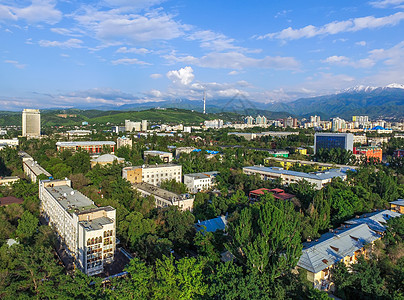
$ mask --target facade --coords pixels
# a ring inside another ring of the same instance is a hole
[[[143,131],[147,131],[148,124],[147,120],[142,120],[141,123],[141,130]]]
[[[314,139],[314,151],[316,154],[319,149],[327,149],[329,150],[333,148],[339,148],[344,149],[348,151],[353,151],[353,134],[349,133],[316,133]]]
[[[3,147],[8,147],[17,148],[19,144],[19,142],[18,138],[15,138],[11,139],[0,139],[0,149],[5,148]]]
[[[120,147],[129,146],[127,147],[132,148],[132,139],[129,138],[125,136],[121,136],[123,137],[118,137],[117,140],[117,149],[122,148]]]
[[[10,176],[4,177],[0,176],[0,186],[9,186],[16,182],[20,180],[21,179],[17,176]]]
[[[262,116],[258,115],[255,120],[255,124],[260,125],[266,125],[267,123],[267,118],[264,116]]]
[[[275,180],[279,178],[282,179],[282,183],[285,185],[289,185],[291,183],[295,183],[302,180],[305,180],[314,185],[314,189],[320,189],[326,184],[330,182],[334,178],[338,177],[345,181],[346,177],[346,172],[348,168],[344,169],[332,169],[324,172],[308,173],[285,170],[281,168],[258,166],[253,166],[251,167],[244,167],[242,172],[248,175],[254,175],[258,174],[262,180]]]
[[[114,153],[115,147],[115,142],[111,141],[75,141],[73,142],[58,142],[56,143],[57,149],[57,151],[61,151],[68,150],[74,152],[80,149],[86,151],[91,154],[99,154],[105,149],[107,149],[110,153]]]
[[[53,176],[35,161],[32,158],[24,160],[24,157],[23,160],[23,169],[25,174],[29,179],[30,177],[31,182],[36,182],[38,181],[38,177],[42,174],[49,178]]]
[[[144,151],[144,158],[146,159],[147,156],[158,157],[164,162],[166,163],[170,163],[172,161],[173,157],[172,153],[171,152],[167,152],[152,150],[148,150],[150,151]]]
[[[398,200],[390,202],[390,209],[393,211],[400,212],[398,213],[404,214],[404,199],[398,199]]]
[[[288,169],[292,166],[294,165],[303,166],[310,166],[317,167],[318,170],[323,171],[328,170],[334,168],[346,168],[355,169],[358,167],[356,166],[341,165],[329,163],[322,163],[310,161],[298,160],[289,159],[281,158],[267,157],[269,158],[264,158],[264,163],[265,165],[269,165],[272,161],[274,161],[280,164],[284,169]]]
[[[307,270],[307,279],[313,283],[314,287],[319,289],[327,286],[330,282],[330,269],[338,262],[342,261],[347,265],[355,263],[360,255],[364,255],[366,257],[368,253],[364,246],[372,244],[382,236],[370,229],[367,224],[361,224],[359,225],[343,225],[342,227],[322,235],[318,240],[312,242],[304,243],[301,257],[296,266]]]
[[[268,150],[270,156],[275,157],[281,157],[288,158],[289,154],[289,151],[285,150],[279,150],[276,149],[272,150]]]
[[[202,191],[206,191],[210,189],[214,186],[215,182],[215,178],[218,174],[217,170],[210,172],[196,173],[188,174],[184,174],[184,183],[187,187],[190,192],[192,193],[196,193]]]
[[[88,275],[94,275],[102,273],[104,264],[113,261],[115,249],[116,237],[116,213],[115,209],[109,206],[105,207],[97,207],[94,202],[79,192],[72,189],[70,180],[47,180],[45,181],[40,181],[39,187],[40,209],[41,216],[56,230],[59,239],[69,255],[73,258],[76,265],[84,273]]]
[[[135,183],[132,185],[134,189],[140,192],[143,197],[152,196],[154,197],[157,208],[163,208],[169,206],[178,206],[179,210],[185,211],[187,210],[192,211],[193,207],[194,197],[189,194],[177,194],[163,189],[148,183],[143,182],[141,183]]]
[[[115,160],[118,164],[120,163],[124,163],[125,161],[125,159],[124,158],[120,158],[114,155],[110,154],[105,154],[90,160],[91,168],[98,164],[98,165],[103,166],[110,164],[113,164]]]
[[[359,144],[363,145],[367,144],[367,138],[366,134],[362,134],[364,135],[354,135],[353,138],[353,142],[354,144],[361,143]]]
[[[219,119],[214,119],[216,120],[208,120],[204,121],[204,124],[206,128],[214,128],[218,129],[223,127],[223,120]]]
[[[369,161],[373,159],[376,161],[381,162],[382,160],[382,148],[378,147],[357,147],[359,148],[354,147],[353,152],[353,154],[357,155],[361,159],[369,162]]]
[[[156,186],[160,185],[162,181],[174,180],[181,183],[182,175],[182,166],[173,164],[162,164],[160,165],[147,165],[131,167],[127,167],[123,168],[123,178],[127,180],[132,183],[139,183],[144,182],[149,183]]]
[[[41,134],[40,112],[38,109],[24,109],[22,113],[22,136],[27,137],[39,137]]]
[[[293,118],[289,116],[289,117],[283,120],[283,127],[285,128],[289,127],[293,128],[297,128],[298,126],[298,120],[295,118]]]
[[[332,126],[331,130],[334,131],[342,131],[346,129],[347,128],[346,121],[342,119],[337,117],[332,119]]]
[[[69,138],[72,137],[81,137],[93,134],[91,130],[71,130],[66,132]]]
[[[254,121],[254,118],[251,116],[247,116],[246,118],[245,116],[244,122],[245,120],[245,124],[249,125],[253,125]]]
[[[129,120],[125,120],[125,131],[128,132],[137,131],[141,131],[142,125],[142,123],[140,122],[134,122]]]

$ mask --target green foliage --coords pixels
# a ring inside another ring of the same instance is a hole
[[[24,211],[18,223],[17,229],[15,233],[20,239],[24,240],[32,238],[35,232],[37,231],[39,222],[38,218],[33,215],[28,211]]]
[[[330,163],[334,163],[344,165],[351,165],[355,163],[356,161],[355,157],[352,152],[341,148],[334,148],[330,149],[320,148],[317,152],[315,156],[315,157],[319,162]]]
[[[188,192],[187,186],[183,183],[182,182],[178,182],[174,179],[170,179],[172,180],[168,180],[161,182],[161,188],[165,189],[172,192],[179,194],[184,194]]]

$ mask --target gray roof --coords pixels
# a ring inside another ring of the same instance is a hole
[[[222,230],[224,231],[227,224],[227,220],[226,216],[219,216],[219,217],[200,222],[198,220],[198,223],[194,224],[195,227],[197,231],[199,231],[206,227],[206,231],[209,232],[214,232],[217,230]]]
[[[171,152],[167,152],[155,150],[146,150],[148,151],[144,151],[144,153],[145,155],[150,154],[158,154],[162,155],[171,154]]]
[[[112,162],[116,160],[121,161],[125,160],[123,159],[125,158],[120,158],[114,155],[110,154],[105,154],[103,155],[102,155],[97,158],[91,160],[91,161],[98,162]]]
[[[184,178],[185,176],[189,177],[193,177],[195,179],[201,179],[210,178],[210,177],[218,175],[220,173],[217,171],[212,171],[210,172],[204,172],[198,173],[184,174]]]
[[[379,234],[372,230],[365,224],[358,225],[343,225],[344,227],[322,235],[318,240],[306,244],[305,242],[301,257],[297,265],[313,273],[317,273],[322,270],[342,260],[344,257],[353,255],[355,251],[362,249],[365,245],[374,241],[380,238]]]
[[[87,231],[96,230],[102,229],[104,225],[112,224],[113,222],[110,218],[106,217],[103,216],[103,217],[98,218],[90,220],[91,221],[81,221],[79,222],[81,226],[83,226]]]
[[[404,199],[400,199],[390,202],[390,204],[396,204],[394,205],[404,206]]]
[[[166,190],[154,185],[144,182],[140,182],[142,183],[133,183],[132,186],[135,189],[140,191],[144,191],[151,194],[152,195],[164,199],[173,203],[177,201],[179,201],[194,198],[189,194],[179,194]]]
[[[382,210],[384,211],[379,211],[371,213],[364,214],[356,218],[351,219],[345,222],[347,224],[354,225],[363,224],[367,224],[370,228],[371,229],[377,232],[384,232],[386,229],[385,225],[390,218],[394,218],[402,215],[400,213],[389,210]]]
[[[139,166],[127,167],[124,169],[136,169],[140,168],[144,169],[153,168],[157,168],[168,167],[166,168],[175,167],[181,167],[181,165],[173,164],[159,164],[155,165],[145,165]]]
[[[49,177],[52,176],[52,175],[41,166],[35,161],[33,159],[29,159],[24,162],[31,171],[37,176],[38,176],[41,174],[43,174]]]
[[[309,173],[300,172],[288,170],[285,170],[281,168],[268,167],[260,166],[252,166],[250,167],[244,167],[243,169],[251,170],[255,171],[264,172],[275,174],[281,174],[299,177],[311,179],[316,180],[325,180],[337,177],[345,178],[346,174],[346,172],[349,168],[332,169],[325,171],[321,172]]]
[[[69,142],[57,142],[56,145],[59,146],[65,147],[82,146],[101,145],[115,145],[115,142],[111,141],[73,141]]]

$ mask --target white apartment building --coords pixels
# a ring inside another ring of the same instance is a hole
[[[24,159],[23,157],[23,169],[25,174],[29,179],[30,177],[31,182],[37,182],[39,176],[42,174],[49,178],[53,176],[35,161],[32,158],[28,159]]]
[[[131,167],[127,167],[123,168],[123,172],[122,176],[130,182],[133,183],[139,183],[144,182],[149,183],[153,185],[160,186],[161,182],[173,179],[178,182],[182,182],[182,166],[173,164],[162,164],[158,165],[146,165]]]
[[[147,156],[158,157],[163,161],[161,162],[169,163],[173,160],[173,156],[171,152],[167,152],[154,150],[147,150],[149,151],[144,151],[144,158],[146,159]]]
[[[207,128],[214,128],[218,129],[223,127],[223,120],[219,119],[214,119],[216,120],[208,120],[204,121],[204,126]]]
[[[189,210],[192,211],[193,207],[194,197],[189,194],[182,194],[180,195],[163,189],[148,183],[142,182],[144,183],[137,183],[133,184],[133,188],[139,192],[140,192],[143,197],[149,196],[153,196],[155,200],[156,207],[163,208],[169,206],[178,206],[179,209],[183,211]]]
[[[288,185],[292,183],[297,183],[298,181],[305,180],[314,185],[315,188],[319,190],[326,184],[330,182],[334,178],[338,177],[345,181],[346,177],[346,171],[351,169],[349,168],[332,169],[322,172],[308,173],[285,170],[281,168],[274,167],[254,166],[249,167],[244,167],[242,172],[248,175],[253,175],[258,174],[262,180],[275,180],[281,178],[284,185]]]
[[[105,207],[97,207],[94,202],[79,192],[71,188],[71,181],[67,179],[63,180],[50,180],[40,181],[39,186],[40,210],[41,216],[56,230],[59,239],[69,255],[73,258],[77,267],[88,275],[95,275],[103,272],[104,264],[113,261],[116,241],[116,212],[114,208],[109,206]]]
[[[129,132],[136,131],[141,131],[142,123],[140,122],[134,122],[129,120],[125,120],[125,131]]]
[[[41,134],[40,113],[41,112],[37,109],[24,109],[22,113],[22,136],[29,137],[39,137]]]
[[[196,193],[202,191],[206,191],[210,189],[214,186],[215,182],[215,178],[218,174],[217,170],[210,172],[196,173],[188,174],[184,174],[184,183],[187,187],[190,192],[192,193]]]
[[[132,139],[125,136],[121,136],[123,137],[118,137],[117,140],[117,149],[119,149],[120,147],[129,146],[127,147],[132,148]]]
[[[17,148],[19,144],[19,142],[18,138],[15,138],[11,139],[0,139],[0,149],[7,147]]]

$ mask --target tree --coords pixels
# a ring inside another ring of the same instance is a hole
[[[24,211],[21,218],[18,222],[18,226],[16,231],[15,234],[20,238],[23,240],[27,240],[33,237],[34,234],[37,230],[39,221],[37,217],[36,217],[28,211]]]

